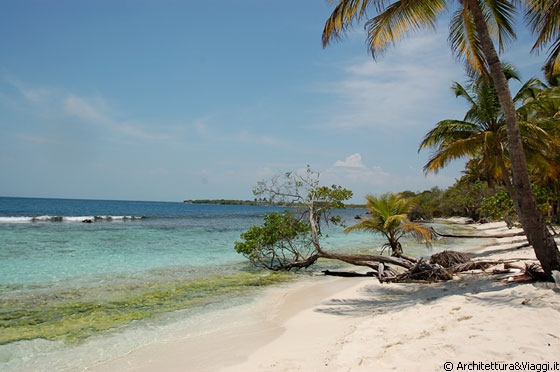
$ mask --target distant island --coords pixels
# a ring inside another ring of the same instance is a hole
[[[207,204],[230,205],[243,205],[276,206],[286,206],[289,204],[283,203],[272,203],[266,200],[259,199],[251,200],[240,200],[218,199],[201,199],[197,200],[184,200],[184,204]],[[365,205],[347,204],[346,207],[349,208],[365,208]]]
[[[253,200],[237,200],[215,199],[203,199],[201,200],[184,200],[184,203],[191,204],[211,204],[232,205],[273,205],[265,201]]]

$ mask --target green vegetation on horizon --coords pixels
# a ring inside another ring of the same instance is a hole
[[[189,204],[208,204],[229,205],[264,205],[268,203],[257,201],[244,200],[226,199],[200,199],[198,200],[184,200],[184,203]]]
[[[184,200],[184,203],[189,204],[204,204],[227,205],[248,205],[281,206],[286,206],[289,204],[281,201],[279,202],[271,202],[264,200],[253,200],[227,199],[199,199],[195,200]],[[345,204],[345,208],[365,208],[365,203],[363,204]],[[291,203],[290,206],[295,204]]]

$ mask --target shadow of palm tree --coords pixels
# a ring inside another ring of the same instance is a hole
[[[520,295],[515,295],[515,288],[521,285],[533,285],[531,284],[508,284],[498,280],[475,277],[467,277],[460,280],[431,284],[404,283],[394,284],[385,284],[373,283],[362,288],[359,298],[339,299],[331,299],[320,306],[314,311],[340,316],[354,316],[358,317],[398,311],[420,304],[425,304],[437,301],[450,296],[465,296],[474,301],[479,301],[488,305],[509,306],[524,306],[523,302],[524,298]]]
[[[530,246],[529,244],[525,242],[525,243],[517,245],[505,247],[502,248],[498,247],[496,249],[488,250],[485,251],[480,253],[469,253],[469,255],[473,258],[483,258],[496,254],[500,254],[510,252],[514,252],[523,248],[526,248]]]

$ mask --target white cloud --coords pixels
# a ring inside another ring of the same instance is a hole
[[[147,129],[149,124],[138,122],[134,120],[124,119],[113,110],[110,105],[102,96],[86,97],[74,93],[62,92],[56,88],[34,87],[13,76],[5,74],[2,79],[18,93],[20,97],[12,95],[11,107],[19,107],[23,110],[43,119],[49,118],[60,122],[60,116],[79,120],[82,124],[95,126],[99,130],[109,131],[113,139],[115,134],[126,137],[154,141],[173,141],[175,136],[161,133],[162,125],[158,125],[157,133]],[[26,140],[37,143],[43,143],[48,142],[35,135],[29,134]]]
[[[357,153],[347,157],[344,161],[336,161],[333,167],[329,168],[325,173],[325,177],[330,183],[334,180],[334,183],[340,184],[351,189],[375,186],[380,186],[387,183],[391,175],[385,171],[379,166],[375,166],[369,167],[363,164],[362,158],[361,154]]]
[[[279,146],[280,144],[278,140],[272,137],[268,136],[260,135],[256,135],[252,134],[247,131],[243,131],[230,138],[239,142],[244,143],[264,145]]]
[[[274,170],[272,168],[268,167],[265,167],[263,168],[257,172],[258,177],[262,179],[270,178],[276,174]]]
[[[29,102],[37,104],[42,103],[49,101],[51,97],[55,94],[55,90],[41,87],[31,87],[15,77],[10,75],[5,75],[4,78],[5,81],[14,88]]]
[[[350,184],[375,185],[384,185],[391,175],[378,166],[368,168],[367,167],[355,168],[332,168],[327,171],[329,178],[333,176],[344,180]]]
[[[421,172],[413,174],[403,174],[399,172],[389,172],[378,166],[366,168],[332,168],[323,173],[322,181],[325,184],[336,184],[353,191],[354,195],[352,202],[363,203],[365,196],[370,194],[375,195],[380,195],[387,192],[396,192],[410,190],[415,192],[430,189],[437,185],[446,188],[454,183],[454,177],[446,176],[441,174],[435,175],[424,176]]]
[[[322,173],[321,182],[325,184],[336,184],[351,190],[355,193],[351,202],[362,203],[365,196],[369,194],[378,195],[388,192],[397,192],[406,190],[417,191],[427,190],[437,185],[443,188],[445,188],[453,184],[456,178],[454,170],[445,170],[437,174],[431,174],[425,175],[421,168],[409,167],[405,170],[402,168],[392,168],[387,170],[380,165],[368,165],[359,153],[348,156],[344,161],[337,161],[329,168]]]
[[[109,131],[123,135],[126,137],[146,140],[151,141],[171,141],[175,138],[170,135],[151,132],[144,129],[144,125],[136,122],[119,119],[110,109],[108,104],[101,97],[87,98],[81,97],[71,94],[62,100],[63,111],[70,116],[75,117],[86,123],[100,126]]]
[[[143,129],[141,125],[133,122],[123,122],[121,123],[115,123],[115,127],[117,131],[127,136],[134,138],[142,139],[152,141],[173,142],[175,138],[174,136],[167,134],[154,133],[154,132]]]
[[[67,115],[78,117],[78,119],[97,124],[109,124],[111,121],[105,112],[107,110],[104,108],[105,104],[100,99],[90,100],[70,94],[63,101],[63,108]]]
[[[213,141],[232,143],[238,143],[244,145],[248,144],[257,145],[271,146],[285,148],[287,144],[275,137],[262,134],[254,133],[244,129],[240,129],[238,132],[227,132],[227,128],[231,128],[231,125],[220,126],[220,123],[211,123],[212,116],[208,115],[195,121],[192,126],[198,135],[203,138]]]
[[[357,153],[347,157],[344,161],[339,160],[335,162],[334,166],[337,167],[341,167],[360,168],[365,168],[364,164],[362,162],[362,158],[361,154]]]
[[[197,134],[203,137],[210,137],[212,136],[212,132],[210,127],[208,123],[212,118],[212,115],[206,115],[206,116],[196,119],[192,125],[192,126]]]
[[[159,177],[162,176],[166,176],[170,174],[171,172],[166,168],[155,168],[149,170],[148,173],[151,176]]]
[[[57,143],[57,141],[47,137],[41,136],[22,134],[21,134],[17,136],[19,137],[25,141],[30,142],[36,144],[52,144]]]
[[[431,117],[436,113],[443,119],[450,111],[449,105],[442,103],[448,101],[455,102],[449,88],[454,80],[460,80],[463,73],[462,67],[454,61],[446,40],[446,30],[444,26],[438,33],[422,32],[401,42],[374,62],[368,54],[357,60],[353,60],[344,67],[341,78],[321,90],[335,97],[335,103],[327,109],[328,117],[324,122],[325,127],[341,130],[351,130],[366,128],[385,131],[421,125],[432,121]]]

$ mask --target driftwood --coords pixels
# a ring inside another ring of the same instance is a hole
[[[461,238],[503,238],[519,236],[523,236],[526,234],[522,231],[516,233],[512,233],[495,235],[466,235],[446,234],[438,232],[432,227],[431,230],[437,235],[442,237]]]
[[[407,259],[391,256],[361,254],[352,254],[336,253],[321,251],[318,255],[323,258],[339,260],[351,264],[370,267],[377,270],[379,263],[390,264],[408,269],[409,269],[415,264]]]
[[[324,275],[330,276],[349,277],[369,277],[377,275],[373,272],[361,273],[352,272],[340,271],[335,271],[326,270],[322,271]]]
[[[378,279],[381,283],[384,279],[384,264],[382,263],[380,263],[378,267]]]
[[[460,264],[453,266],[448,269],[454,273],[476,270],[482,270],[482,271],[486,270],[490,267],[502,263],[498,261],[490,261],[481,260],[477,261],[471,261]]]
[[[396,266],[406,270],[411,269],[415,264],[407,259],[391,256],[363,254],[349,254],[329,252],[322,250],[303,260],[285,263],[280,269],[287,270],[294,268],[307,268],[312,265],[320,258],[332,259],[341,261],[352,265],[368,267],[374,270],[368,276],[376,276],[382,281],[386,278],[396,277],[400,272],[390,266]],[[327,270],[327,272],[322,272],[326,275],[349,276],[356,276],[352,274],[345,275],[338,272],[332,272]]]

